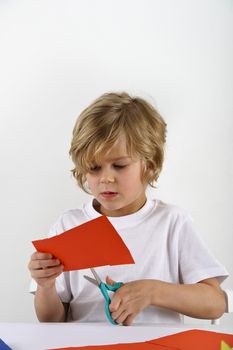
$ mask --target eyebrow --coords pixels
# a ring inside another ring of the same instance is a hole
[[[108,161],[117,161],[127,159],[132,157],[129,156],[121,156],[123,157],[111,158],[107,158]]]

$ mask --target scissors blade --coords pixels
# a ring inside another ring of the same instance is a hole
[[[92,273],[94,276],[98,284],[99,285],[100,285],[102,281],[98,275],[94,268],[90,268]]]
[[[94,279],[88,276],[84,275],[83,277],[87,280],[93,284],[98,287],[99,286],[98,282]]]

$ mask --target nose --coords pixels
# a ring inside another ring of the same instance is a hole
[[[107,170],[103,170],[101,175],[100,182],[101,183],[113,183],[115,180],[114,174],[111,171]]]

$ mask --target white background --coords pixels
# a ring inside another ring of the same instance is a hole
[[[232,236],[233,218],[233,162],[232,158],[233,140],[233,6],[232,0],[98,0],[27,0],[23,1],[1,0],[0,7],[0,198],[1,211],[0,254],[1,277],[0,292],[0,322],[34,322],[33,298],[28,292],[30,278],[27,266],[33,248],[30,240],[45,237],[50,227],[63,211],[77,206],[90,198],[78,188],[70,173],[72,164],[68,154],[73,126],[78,115],[86,106],[102,93],[109,91],[126,91],[146,98],[156,106],[168,124],[168,137],[164,167],[157,190],[150,191],[150,195],[181,206],[189,210],[195,221],[198,230],[214,254],[227,268],[231,275],[222,286],[233,288],[233,240]],[[226,315],[222,322],[232,322],[232,315]]]

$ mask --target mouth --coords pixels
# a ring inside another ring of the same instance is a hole
[[[105,198],[110,198],[114,197],[119,193],[110,191],[104,191],[106,192],[101,192],[101,196]]]

